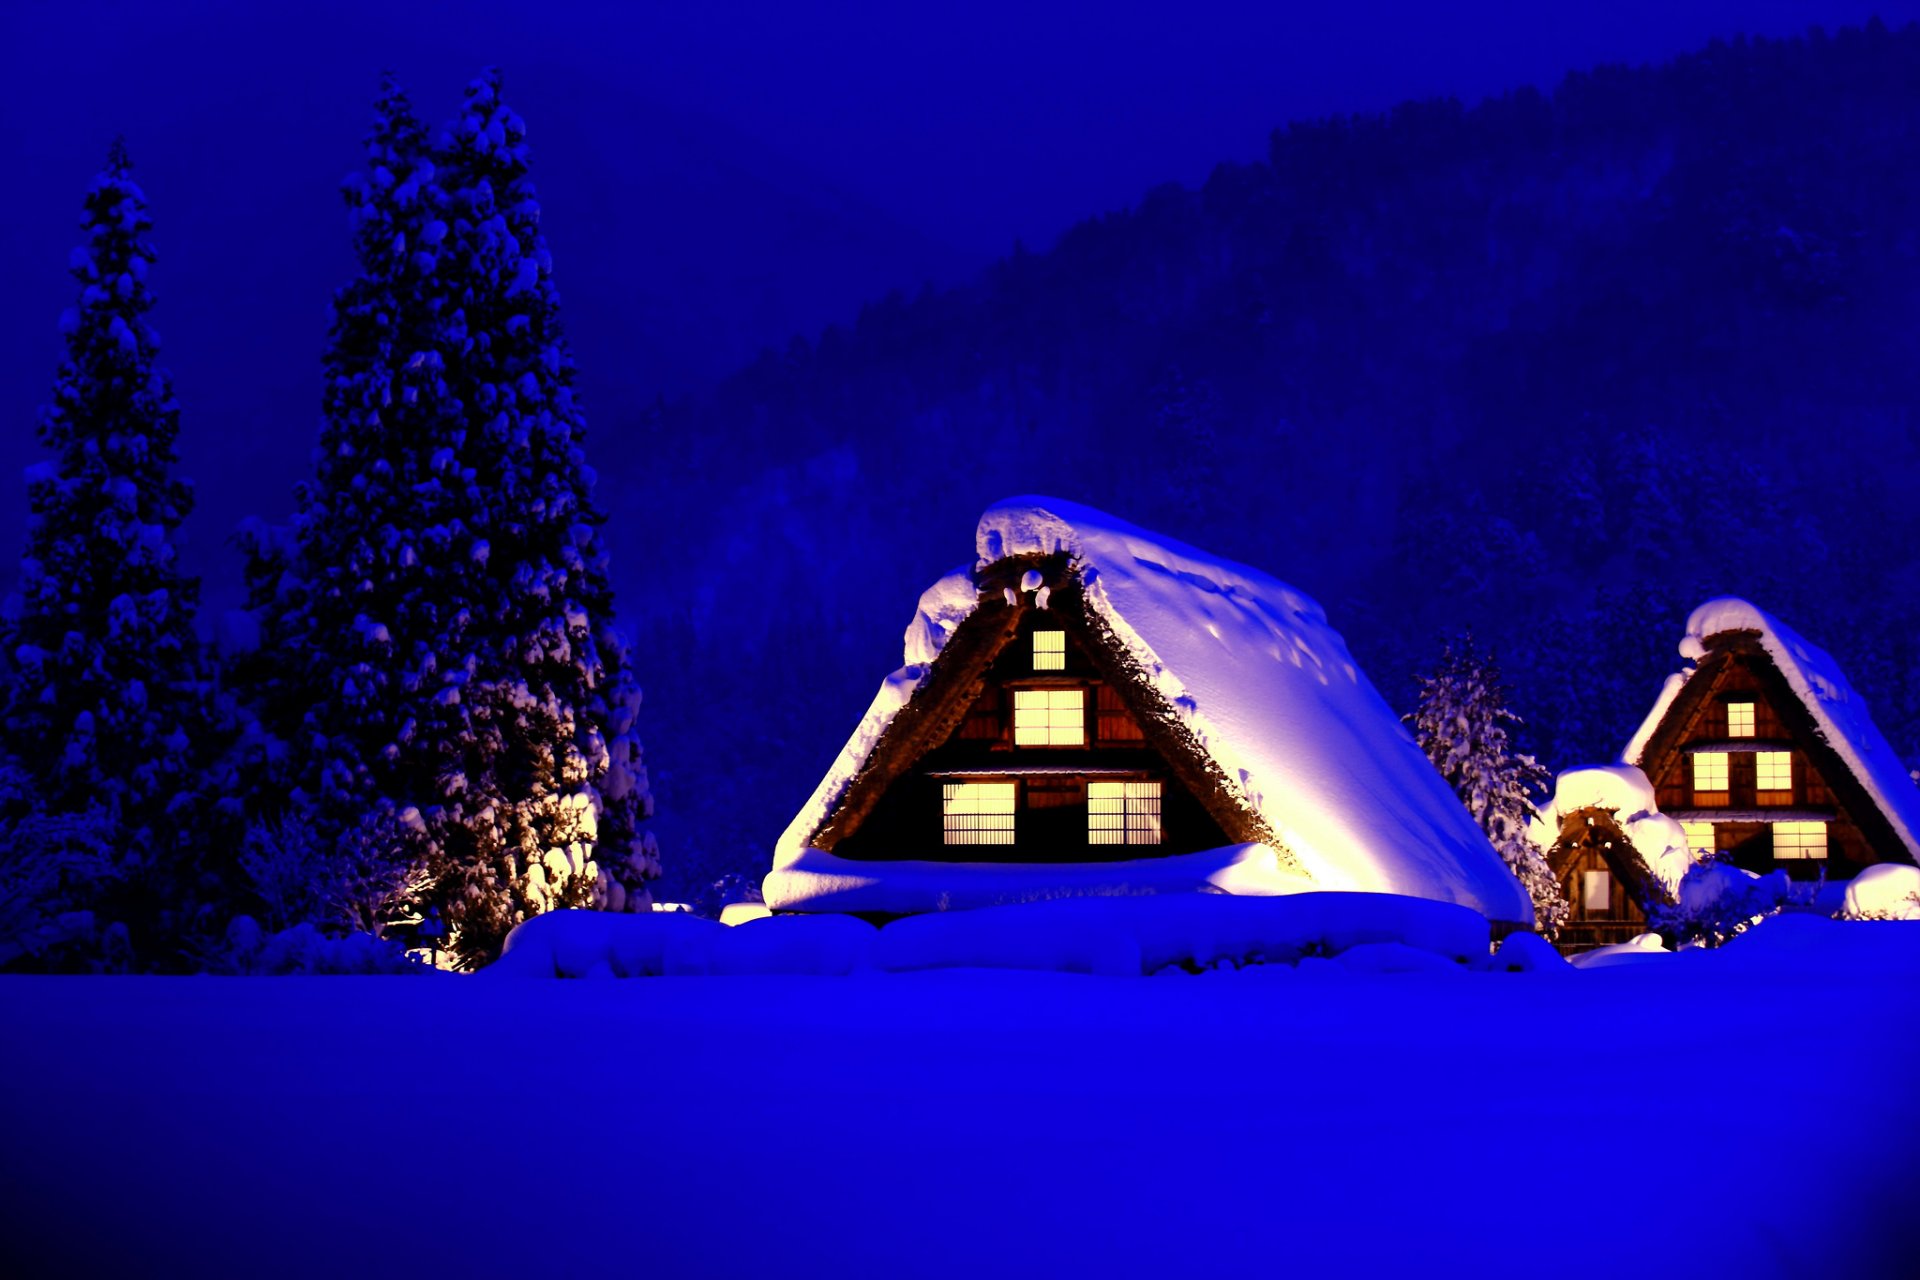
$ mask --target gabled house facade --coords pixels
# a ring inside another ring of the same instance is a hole
[[[1500,924],[1529,925],[1532,911],[1517,882],[1357,666],[1316,603],[1274,579],[1074,503],[1029,496],[994,505],[976,527],[974,562],[946,576],[923,596],[907,636],[905,665],[889,677],[839,757],[780,841],[763,893],[772,909],[850,911],[882,916],[1066,895],[1165,892],[1291,893],[1321,889],[1372,890],[1465,903]]]
[[[1716,852],[1757,875],[1783,868],[1792,878],[1846,880],[1875,862],[1913,862],[1920,851],[1920,791],[1831,657],[1770,615],[1743,600],[1725,598],[1707,602],[1690,615],[1680,652],[1692,665],[1669,679],[1658,700],[1622,755],[1643,770],[1655,789],[1660,812],[1679,820],[1696,855]]]

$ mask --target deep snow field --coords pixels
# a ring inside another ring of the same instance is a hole
[[[0,979],[3,1269],[7,1275],[759,1275],[1116,1276],[1433,1274],[1559,1276],[1914,1275],[1920,1255],[1920,924],[1829,928],[1810,946],[1748,946],[1573,972],[1362,973],[1329,961],[1139,979],[970,969],[844,977],[694,977],[575,982],[477,978]]]

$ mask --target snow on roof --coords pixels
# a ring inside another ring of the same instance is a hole
[[[1469,815],[1356,664],[1317,602],[1258,570],[1234,564],[1074,502],[1031,496],[1008,499],[986,510],[976,529],[977,569],[1014,555],[1068,553],[1078,567],[1087,608],[1101,616],[1181,723],[1321,889],[1396,893],[1465,904],[1498,921],[1530,922],[1529,900]],[[797,862],[946,641],[978,602],[978,591],[968,571],[957,569],[924,594],[906,637],[906,666],[889,677],[835,764],[779,842],[774,871]]]
[[[1708,639],[1730,631],[1757,632],[1762,646],[1814,720],[1821,735],[1867,792],[1893,827],[1910,855],[1920,859],[1920,792],[1902,761],[1871,719],[1865,699],[1853,689],[1831,656],[1755,605],[1739,598],[1719,597],[1703,603],[1690,614],[1678,650],[1692,664],[1706,655]],[[1690,666],[1670,677],[1652,710],[1623,751],[1623,760],[1637,764],[1687,679],[1698,669]]]

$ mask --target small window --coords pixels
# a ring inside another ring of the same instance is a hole
[[[1013,782],[965,782],[944,784],[943,808],[944,840],[947,845],[1009,845],[1014,843],[1016,788]]]
[[[1683,821],[1681,825],[1684,830],[1688,849],[1697,857],[1712,854],[1715,849],[1715,839],[1714,824],[1707,821]]]
[[[1582,898],[1583,909],[1588,913],[1609,911],[1611,903],[1611,874],[1603,870],[1591,870],[1583,873]]]
[[[1038,671],[1057,671],[1065,669],[1065,633],[1058,630],[1036,630],[1032,633],[1033,649],[1033,670]]]
[[[1082,689],[1014,690],[1014,741],[1017,746],[1079,746],[1085,743],[1085,697]]]
[[[1088,843],[1093,844],[1156,845],[1162,843],[1161,806],[1161,783],[1154,781],[1100,782],[1088,782]]]
[[[1792,753],[1784,751],[1764,751],[1756,753],[1756,787],[1758,791],[1790,792],[1792,788]]]
[[[1804,859],[1825,859],[1827,855],[1827,824],[1819,822],[1782,822],[1773,824],[1773,852],[1776,860]]]
[[[1755,734],[1755,705],[1749,701],[1727,703],[1728,733],[1729,738],[1752,738]]]
[[[1729,754],[1724,752],[1699,752],[1692,755],[1693,789],[1697,792],[1726,792],[1729,788]]]

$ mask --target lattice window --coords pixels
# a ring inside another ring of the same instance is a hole
[[[1161,784],[1156,781],[1095,781],[1088,783],[1088,840],[1090,844],[1156,845],[1162,843]]]
[[[1756,753],[1756,789],[1761,792],[1792,792],[1792,753],[1785,751],[1764,751]]]
[[[944,784],[943,807],[944,837],[946,845],[1013,845],[1016,802],[1016,784],[1009,782],[950,782]]]
[[[1035,630],[1032,634],[1033,647],[1032,654],[1034,671],[1056,671],[1065,670],[1066,662],[1065,633],[1058,630]]]
[[[1688,847],[1697,857],[1713,853],[1715,849],[1715,839],[1714,824],[1707,821],[1683,821],[1681,825],[1684,830]]]
[[[1755,736],[1755,705],[1751,700],[1727,703],[1728,737],[1733,738],[1750,738]]]
[[[1697,752],[1692,757],[1692,776],[1693,788],[1696,793],[1726,793],[1729,789],[1729,754],[1724,752]],[[1701,803],[1712,803],[1697,796]]]
[[[1803,859],[1825,859],[1828,855],[1827,824],[1820,822],[1779,822],[1772,825],[1773,853],[1776,860]]]
[[[1080,689],[1014,690],[1014,741],[1017,746],[1079,746],[1085,743],[1085,691]]]

